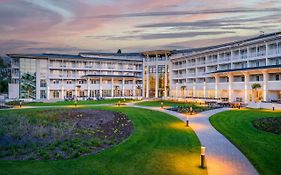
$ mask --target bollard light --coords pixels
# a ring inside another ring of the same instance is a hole
[[[22,101],[20,101],[20,109],[22,106]]]
[[[272,109],[274,112],[275,110],[275,106],[273,102]]]
[[[189,127],[189,122],[188,113],[186,113],[186,127]]]
[[[161,102],[161,107],[163,110],[163,102]]]
[[[118,106],[120,106],[120,102],[121,103],[119,99],[118,104]]]
[[[201,157],[200,155],[201,160],[200,158],[201,162],[200,167],[203,168],[205,168],[205,154],[206,148],[203,146],[201,146]]]
[[[193,108],[191,106],[189,109],[190,114],[191,116],[193,112]]]

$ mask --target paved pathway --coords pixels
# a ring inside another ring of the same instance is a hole
[[[195,115],[189,116],[188,115],[190,127],[194,130],[200,141],[202,145],[206,146],[206,156],[208,175],[257,175],[258,173],[252,165],[244,155],[229,141],[212,126],[209,121],[209,117],[217,113],[228,110],[230,110],[226,108],[217,109],[208,111],[206,111]],[[171,115],[175,116],[185,122],[187,117],[174,111],[165,110],[155,107],[134,106],[132,103],[130,106],[134,107],[150,109],[164,112]]]

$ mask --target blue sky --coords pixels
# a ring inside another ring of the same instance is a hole
[[[77,53],[80,51],[116,51],[119,47],[124,51],[130,52],[157,49],[175,49],[200,47],[222,43],[246,38],[250,36],[259,35],[261,30],[267,33],[281,31],[281,0],[206,0],[202,1],[182,0],[99,0],[83,0],[79,1],[73,0],[0,0],[0,54],[13,53],[40,53],[44,52],[61,53]]]

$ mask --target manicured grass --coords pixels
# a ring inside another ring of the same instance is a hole
[[[161,106],[161,102],[163,102],[163,104],[165,107],[169,106],[167,107],[178,106],[185,106],[189,104],[190,103],[182,102],[172,101],[162,100],[164,101],[160,100],[155,100],[157,101],[144,101],[136,103],[136,105],[145,106],[159,107]]]
[[[281,139],[280,135],[275,134],[259,130],[254,127],[252,123],[255,120],[260,118],[275,117],[281,117],[281,112],[274,112],[267,110],[260,110],[246,109],[244,110],[236,110],[223,112],[215,115],[210,118],[210,121],[215,128],[224,135],[242,151],[248,158],[256,168],[260,174],[267,175],[281,175],[280,161],[281,163]]]
[[[87,100],[77,101],[77,105],[86,105],[103,104],[111,104],[118,103],[119,101],[123,103],[124,101],[124,99],[107,99],[103,100]],[[75,101],[60,101],[56,102],[48,103],[39,102],[29,103],[25,104],[25,106],[62,106],[71,105],[75,105]],[[126,98],[125,102],[130,102],[135,100],[127,99]]]
[[[203,170],[199,168],[200,156],[199,152],[200,144],[195,134],[190,128],[186,128],[183,122],[172,116],[159,112],[142,109],[123,107],[94,107],[96,108],[109,110],[120,111],[128,115],[134,125],[134,130],[132,135],[126,140],[120,144],[112,148],[103,151],[96,155],[81,157],[77,159],[50,161],[0,161],[0,174],[84,174],[133,174],[131,175],[142,174],[156,175],[163,174],[190,174],[194,175],[207,174],[206,168]],[[23,110],[35,110],[33,109],[20,109]]]

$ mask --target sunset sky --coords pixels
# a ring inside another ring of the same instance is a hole
[[[199,1],[193,0],[79,0],[0,0],[0,54],[13,53],[41,53],[45,52],[60,53],[77,53],[80,51],[110,51],[115,52],[120,48],[126,52],[131,52],[158,49],[177,49],[207,46],[236,40],[258,35],[263,31],[266,33],[281,31],[281,0],[203,0]]]

